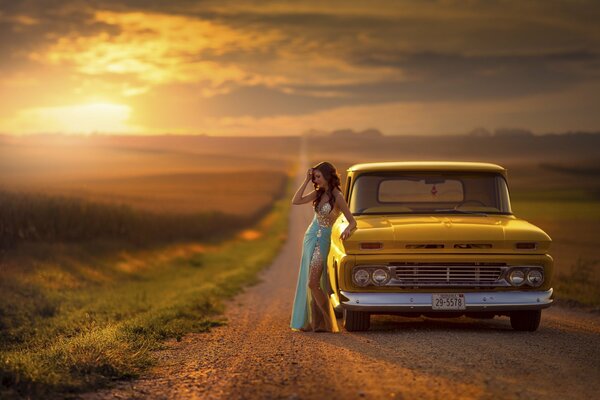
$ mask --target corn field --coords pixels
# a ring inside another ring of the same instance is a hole
[[[111,239],[123,241],[138,245],[160,242],[169,242],[181,240],[205,240],[216,237],[222,237],[234,231],[245,227],[256,221],[270,209],[271,204],[267,204],[251,215],[245,216],[237,216],[216,212],[209,212],[193,214],[162,214],[141,210],[125,205],[100,203],[73,197],[55,196],[45,194],[25,193],[0,190],[0,250],[12,248],[23,242],[82,242],[97,239]],[[283,184],[278,197],[283,190]]]

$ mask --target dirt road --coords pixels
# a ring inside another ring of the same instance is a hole
[[[262,283],[249,289],[229,303],[226,314],[230,323],[209,333],[186,335],[181,342],[169,341],[166,350],[156,353],[160,363],[145,379],[121,384],[113,389],[84,395],[86,399],[142,398],[165,399],[319,399],[327,398],[404,399],[475,398],[480,399],[595,398],[600,390],[600,317],[585,312],[554,307],[543,312],[541,328],[532,334],[512,331],[507,317],[492,320],[407,318],[374,316],[370,332],[333,334],[292,332],[288,327],[300,258],[302,236],[312,217],[310,205],[292,207],[289,239],[274,262],[262,275]]]

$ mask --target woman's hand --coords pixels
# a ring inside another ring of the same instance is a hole
[[[313,168],[309,168],[307,172],[306,180],[308,181],[312,181],[313,177]]]
[[[348,238],[352,233],[353,229],[349,226],[344,229],[345,230],[341,233],[340,238],[340,239],[344,240]]]

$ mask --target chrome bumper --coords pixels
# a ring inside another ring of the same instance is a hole
[[[341,308],[349,310],[372,312],[446,312],[450,310],[432,310],[432,293],[359,293],[340,291],[339,299]],[[465,292],[465,310],[455,310],[459,312],[486,311],[535,310],[549,307],[553,301],[552,297],[553,289],[546,291],[521,291],[499,292]]]

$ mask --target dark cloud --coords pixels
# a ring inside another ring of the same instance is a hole
[[[528,95],[546,92],[559,89],[588,80],[600,78],[600,54],[583,51],[533,55],[469,56],[458,54],[441,54],[428,52],[401,54],[367,54],[357,55],[352,59],[359,65],[396,68],[407,76],[408,84],[399,84],[424,89],[423,95],[429,92],[438,99],[451,99],[456,97],[457,90],[466,98],[475,97],[483,98]],[[426,97],[417,100],[434,100]],[[427,88],[436,88],[441,89],[431,91]]]
[[[93,10],[88,7],[84,1],[72,1],[46,0],[41,2],[37,1],[0,1],[0,51],[3,56],[0,60],[0,68],[4,69],[9,68],[12,62],[27,63],[29,53],[54,43],[61,37],[69,35],[87,36],[96,34],[100,32],[106,32],[113,35],[119,32],[118,27],[95,20]],[[25,23],[23,17],[29,18],[29,22]]]
[[[407,72],[410,79],[398,81],[383,81],[370,83],[337,85],[299,85],[287,86],[293,93],[285,93],[278,89],[261,86],[243,87],[226,94],[199,101],[199,110],[211,116],[239,116],[248,115],[257,116],[298,115],[343,106],[374,104],[393,102],[417,102],[503,99],[554,92],[591,79],[600,77],[600,70],[595,68],[600,61],[600,55],[586,52],[547,54],[535,56],[508,56],[470,57],[461,55],[425,53],[399,54],[395,57],[370,55],[354,59],[357,64],[394,67]],[[588,74],[580,73],[583,68]]]

